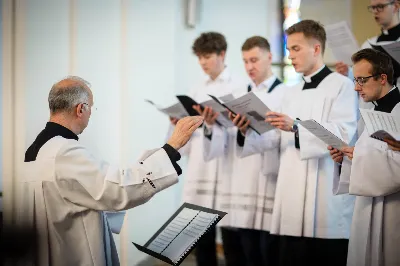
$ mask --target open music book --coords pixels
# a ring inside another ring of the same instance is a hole
[[[300,121],[299,124],[303,126],[305,128],[311,133],[324,142],[329,146],[332,146],[333,148],[340,149],[344,147],[349,145],[346,143],[334,134],[314,120],[306,120],[304,121]]]
[[[139,250],[172,265],[178,266],[193,249],[199,240],[211,227],[216,225],[226,214],[226,213],[191,204],[184,203],[172,216],[151,238],[144,246],[142,246],[132,242]]]
[[[249,128],[250,128],[260,135],[268,131],[275,129],[271,124],[265,122],[265,116],[267,112],[271,111],[269,107],[265,105],[261,99],[253,92],[250,92],[242,96],[233,100],[223,102],[215,97],[211,95],[209,95],[212,99],[223,107],[229,110],[232,114],[236,115],[238,114],[245,115],[250,121]]]
[[[365,109],[360,109],[360,112],[365,124],[365,127],[370,137],[383,141],[385,137],[392,140],[400,141],[400,118],[390,113],[376,111]]]
[[[144,100],[154,106],[160,111],[168,116],[180,119],[186,116],[195,116],[199,115],[197,111],[192,107],[195,105],[199,105],[202,111],[204,107],[207,106],[212,108],[214,112],[220,113],[216,120],[217,124],[226,128],[233,127],[233,123],[230,121],[229,117],[228,112],[225,108],[218,104],[212,99],[199,103],[198,103],[190,97],[185,95],[176,95],[179,102],[173,105],[164,108],[159,106],[155,104],[149,100]],[[230,94],[219,97],[222,101],[229,101],[234,99],[233,94]]]

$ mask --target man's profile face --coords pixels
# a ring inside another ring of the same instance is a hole
[[[366,60],[364,59],[354,64],[353,69],[354,78],[363,84],[362,86],[357,82],[355,82],[355,89],[364,102],[368,102],[375,101],[379,99],[382,92],[382,87],[383,87],[381,79],[378,74],[376,77],[372,77],[372,65]]]
[[[292,60],[292,64],[294,68],[297,73],[302,73],[305,75],[310,75],[314,65],[316,61],[316,45],[318,45],[316,40],[311,40],[305,37],[301,31],[300,33],[294,33],[289,35],[287,39],[287,49],[289,52],[289,59]]]
[[[264,81],[267,77],[268,71],[271,67],[272,56],[270,52],[263,48],[255,47],[247,51],[242,51],[242,55],[245,66],[246,71],[249,76],[254,83],[258,84]]]
[[[213,76],[220,73],[218,73],[223,65],[224,65],[224,62],[225,52],[221,52],[220,54],[214,53],[203,54],[199,54],[197,55],[199,62],[200,65],[204,72],[209,76]]]

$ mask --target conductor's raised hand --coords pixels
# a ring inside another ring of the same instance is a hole
[[[243,135],[245,135],[247,131],[248,127],[250,123],[250,119],[249,121],[244,115],[237,114],[235,116],[233,113],[229,112],[229,117],[230,119],[233,123],[240,131]]]
[[[204,118],[204,122],[208,125],[214,125],[219,114],[218,112],[214,112],[212,108],[207,106],[206,105],[202,111],[200,105],[194,105],[193,108],[194,109]]]
[[[267,122],[271,124],[271,125],[284,131],[290,132],[292,129],[294,122],[294,120],[288,116],[284,114],[276,112],[267,112],[265,122]]]
[[[178,150],[184,146],[189,140],[193,133],[203,122],[203,117],[199,116],[189,116],[179,120],[176,125],[171,137],[170,138],[167,143],[175,149]]]

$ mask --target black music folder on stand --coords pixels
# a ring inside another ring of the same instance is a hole
[[[188,256],[202,236],[212,227],[216,225],[227,213],[187,203],[184,203],[150,239],[144,246],[132,242],[136,247],[139,250],[163,261],[171,265],[180,265],[183,260]]]

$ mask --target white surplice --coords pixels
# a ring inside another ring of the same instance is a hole
[[[227,162],[221,165],[220,170],[222,177],[219,183],[220,196],[217,205],[228,212],[223,225],[238,228],[243,228],[269,231],[275,191],[276,181],[279,165],[279,147],[276,146],[267,152],[255,150],[250,151],[249,147],[259,140],[257,133],[250,129],[246,132],[245,145],[242,149],[237,143],[238,128],[235,128],[229,131],[213,133],[212,140],[208,141],[205,149],[209,158],[221,158]],[[277,110],[281,102],[286,89],[285,85],[281,84],[277,86],[268,94],[268,91],[277,78],[272,76],[257,86],[251,83],[251,89],[267,106],[273,110]],[[228,165],[232,166],[232,171],[226,171]]]
[[[281,235],[310,237],[332,239],[349,238],[351,221],[354,204],[354,197],[347,195],[334,196],[331,191],[337,166],[331,159],[326,144],[317,138],[300,125],[299,130],[300,150],[295,147],[294,133],[282,131],[280,145],[280,165],[271,225],[271,233]],[[337,73],[330,73],[319,84],[315,89],[303,89],[304,81],[288,89],[282,104],[281,112],[294,119],[298,118],[302,120],[313,119],[330,131],[347,142],[355,137],[357,126],[358,101],[353,83],[347,78]]]
[[[400,222],[400,152],[392,151],[385,142],[371,138],[365,130],[361,135],[355,146],[353,154],[353,160],[349,161],[346,157],[343,163],[340,179],[336,179],[334,183],[334,193],[338,194],[347,193],[357,195],[356,200],[350,238],[348,254],[348,266],[389,266],[400,265],[400,254],[399,250],[400,240],[400,234],[399,230]],[[400,116],[400,103],[391,112]]]
[[[183,194],[182,201],[210,208],[216,208],[223,211],[216,206],[216,201],[219,196],[217,189],[217,185],[221,171],[220,166],[225,164],[226,168],[223,173],[231,171],[229,165],[224,159],[220,160],[219,159],[209,160],[205,157],[204,150],[205,141],[204,136],[204,127],[199,127],[194,133],[190,141],[179,151],[182,155],[186,155],[188,159],[185,171],[184,178]],[[227,66],[215,80],[208,78],[190,91],[189,96],[193,98],[196,102],[200,103],[211,99],[208,94],[220,97],[229,94],[235,94],[239,91],[246,89],[245,83],[231,74]],[[214,135],[222,134],[223,129],[219,125],[214,125],[212,130]],[[223,224],[225,219],[218,224]],[[172,128],[171,126],[170,133]]]
[[[67,139],[58,136],[51,139],[42,146],[35,161],[24,163],[24,170],[21,186],[23,203],[19,211],[18,220],[21,225],[28,226],[33,226],[38,233],[38,257],[36,265],[91,265],[102,266],[119,265],[118,259],[109,223],[103,211],[117,211],[129,209],[147,202],[156,193],[178,182],[178,177],[175,169],[164,149],[150,151],[144,154],[138,163],[129,168],[119,169],[97,159],[75,140]]]

